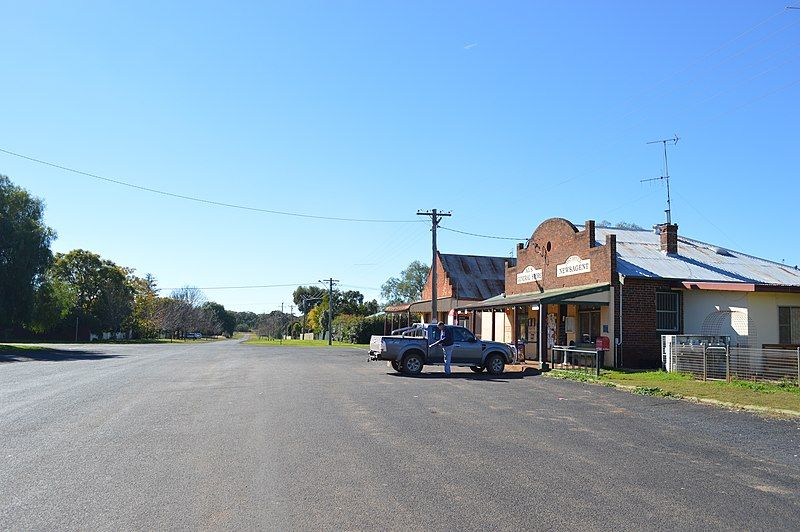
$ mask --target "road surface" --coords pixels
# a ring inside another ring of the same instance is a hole
[[[13,530],[246,529],[314,530],[325,529],[492,529],[647,530],[796,529],[800,506],[800,424],[661,398],[638,396],[616,390],[530,375],[508,374],[497,379],[460,370],[446,379],[438,366],[419,378],[400,377],[382,363],[366,363],[366,354],[358,350],[245,345],[235,341],[196,344],[73,346],[26,361],[0,355],[0,528]]]

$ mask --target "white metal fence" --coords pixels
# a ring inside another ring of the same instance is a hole
[[[589,373],[593,373],[598,376],[600,375],[601,358],[603,351],[584,349],[580,349],[570,346],[554,346],[552,349],[552,364],[560,369],[580,370]]]
[[[667,366],[670,371],[690,374],[699,379],[706,380],[740,380],[766,382],[790,382],[800,386],[800,350],[739,347],[732,347],[725,345],[694,345],[672,344],[670,352],[670,360]]]

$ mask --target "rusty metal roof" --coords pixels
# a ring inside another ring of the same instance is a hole
[[[452,284],[455,296],[460,300],[476,300],[481,301],[499,295],[505,291],[505,266],[507,262],[514,264],[516,259],[505,257],[495,257],[468,255],[444,254],[440,253],[441,262]]]
[[[800,286],[800,271],[796,267],[782,264],[678,235],[678,254],[668,254],[660,250],[660,235],[652,231],[642,230],[629,230],[596,227],[595,237],[599,244],[603,244],[607,234],[615,234],[617,242],[617,260],[619,273],[626,276],[637,277],[675,279],[693,281],[732,282],[790,286]]]

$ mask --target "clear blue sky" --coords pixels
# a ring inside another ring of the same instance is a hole
[[[333,216],[416,220],[415,210],[435,207],[454,211],[444,224],[465,231],[526,238],[543,219],[558,215],[580,223],[587,219],[635,222],[647,227],[664,219],[664,188],[638,182],[662,174],[662,150],[645,142],[678,134],[682,139],[670,154],[674,218],[682,234],[793,265],[800,263],[797,230],[800,76],[800,10],[784,11],[789,0],[735,1],[707,2],[283,2],[277,3],[3,2],[3,30],[0,34],[0,148],[144,186],[246,206]],[[0,154],[0,172],[47,201],[46,221],[59,232],[54,250],[90,249],[141,274],[154,273],[162,287],[305,283],[332,276],[351,286],[376,288],[414,259],[430,260],[430,233],[423,223],[393,224],[326,222],[213,207],[133,190]],[[291,300],[291,288],[207,291],[207,296],[237,310],[270,311]],[[515,244],[441,232],[442,252],[508,255]],[[379,291],[364,289],[370,299]]]

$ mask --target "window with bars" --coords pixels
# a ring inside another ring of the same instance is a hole
[[[779,344],[800,344],[800,307],[778,307],[779,317]]]
[[[657,330],[675,332],[679,331],[679,302],[680,292],[671,291],[669,292],[656,292],[656,304]]]

